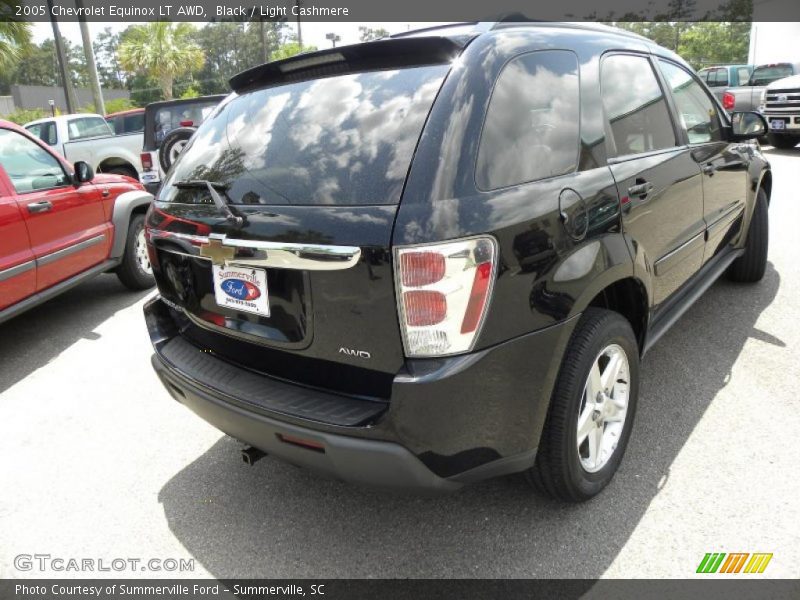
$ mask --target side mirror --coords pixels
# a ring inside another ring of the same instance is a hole
[[[90,182],[95,176],[93,169],[89,164],[83,161],[78,161],[74,163],[74,180],[76,184]]]
[[[759,112],[734,112],[731,117],[732,127],[732,141],[737,141],[758,138],[767,134],[768,128],[767,120]]]

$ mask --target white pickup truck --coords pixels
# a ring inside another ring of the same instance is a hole
[[[60,153],[71,163],[83,161],[91,165],[96,172],[126,175],[138,180],[142,169],[140,159],[140,154],[143,143],[143,134],[122,135],[116,136],[108,123],[100,114],[80,113],[41,119],[25,124],[24,128]]]

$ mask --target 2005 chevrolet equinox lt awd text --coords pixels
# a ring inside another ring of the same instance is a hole
[[[623,456],[637,408],[640,358],[720,274],[741,282],[758,282],[766,268],[771,171],[752,138],[765,134],[765,121],[756,113],[726,113],[680,57],[642,38],[602,26],[507,22],[440,27],[298,56],[256,67],[231,78],[232,92],[202,124],[166,178],[146,218],[149,252],[160,294],[145,307],[155,369],[171,395],[213,425],[246,444],[244,458],[251,461],[265,453],[352,482],[407,489],[448,490],[490,477],[521,472],[537,488],[568,502],[589,499],[609,483]]]

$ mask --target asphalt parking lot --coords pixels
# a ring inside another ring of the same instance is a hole
[[[150,369],[150,348],[140,308],[152,292],[131,294],[111,275],[103,276],[0,326],[0,577],[93,576],[97,573],[18,571],[13,564],[15,555],[42,553],[65,558],[195,559],[193,573],[99,573],[107,576],[284,577],[690,577],[706,552],[770,552],[775,555],[762,577],[800,577],[800,526],[797,515],[800,480],[796,475],[800,426],[800,237],[800,148],[790,151],[766,150],[774,170],[769,263],[765,279],[755,287],[718,281],[644,359],[638,419],[621,471],[603,495],[586,504],[568,507],[537,496],[515,478],[496,480],[441,497],[393,496],[324,479],[268,457],[250,468],[241,462],[237,444],[170,399]]]

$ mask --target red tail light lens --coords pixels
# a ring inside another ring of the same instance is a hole
[[[409,252],[405,253],[400,256],[401,263],[402,285],[410,287],[417,287],[431,284],[441,280],[444,276],[445,272],[445,258],[441,253],[425,251],[427,252]]]
[[[724,92],[722,99],[723,108],[729,111],[734,109],[735,105],[735,96],[729,92]]]
[[[193,125],[193,120],[182,120],[184,121],[180,121],[179,124],[182,127],[192,127]]]
[[[146,170],[151,170],[153,165],[152,161],[152,157],[150,152],[143,152],[140,154],[140,158],[143,170],[148,171]]]
[[[395,249],[396,282],[398,287],[398,306],[406,356],[413,357],[453,355],[472,350],[488,307],[496,269],[496,241],[490,237],[479,237],[430,245]]]
[[[477,267],[467,307],[461,328],[461,334],[474,332],[478,327],[488,295],[491,279],[492,267],[491,263],[486,262],[481,264]]]
[[[444,295],[438,291],[416,290],[414,291],[408,291],[403,293],[403,300],[405,308],[406,321],[410,327],[418,327],[434,325],[440,323],[445,319],[447,311],[447,301]]]

